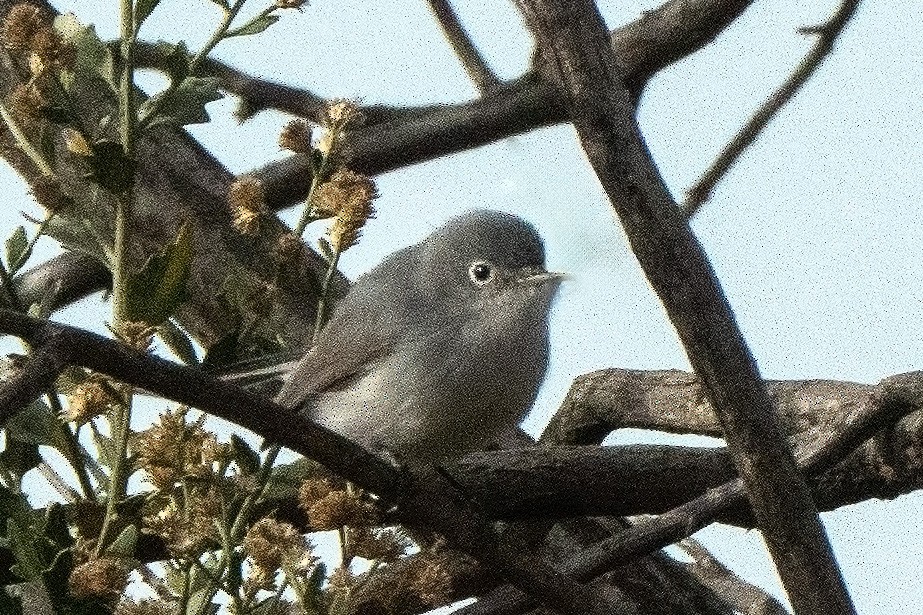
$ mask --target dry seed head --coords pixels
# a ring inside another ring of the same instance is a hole
[[[304,5],[308,5],[308,0],[276,0],[275,4],[278,8],[285,9],[296,9],[300,11]]]
[[[75,567],[69,578],[69,589],[72,596],[79,598],[99,597],[113,599],[121,595],[127,585],[129,569],[123,562],[118,559],[110,557],[104,557],[96,559],[92,559]]]
[[[306,154],[310,154],[312,147],[311,143],[312,135],[312,131],[310,126],[305,120],[293,120],[286,125],[280,133],[279,142],[281,148],[297,153]]]
[[[314,504],[307,512],[312,528],[319,531],[338,529],[345,526],[371,526],[378,524],[378,517],[376,509],[369,503],[363,500],[358,496],[345,491],[332,491]]]
[[[301,256],[304,245],[301,239],[295,234],[291,232],[281,234],[276,243],[274,252],[276,257],[279,262],[289,262],[294,260]]]
[[[8,96],[8,104],[11,112],[21,125],[22,129],[27,132],[37,132],[46,120],[43,112],[48,106],[48,101],[34,83],[29,84],[17,84]]]
[[[244,176],[232,183],[229,189],[228,201],[233,217],[232,223],[241,232],[245,234],[256,234],[259,230],[259,222],[261,217],[268,213],[265,200],[265,192],[261,181],[249,176]]]
[[[44,26],[45,12],[39,7],[29,3],[21,3],[13,6],[7,14],[0,31],[0,38],[2,38],[3,46],[12,51],[19,52],[28,48],[35,33]]]
[[[336,171],[331,178],[316,189],[312,198],[312,209],[319,215],[336,217],[327,233],[334,249],[343,252],[356,243],[361,229],[367,220],[374,217],[375,211],[372,202],[378,195],[377,189],[373,180],[367,176],[356,173],[348,169],[342,168]]]
[[[119,602],[114,615],[176,615],[176,605],[163,600],[147,598],[137,601],[132,598],[125,597]]]
[[[185,412],[178,410],[168,410],[161,415],[157,423],[139,434],[137,440],[138,464],[148,475],[151,483],[156,489],[164,491],[171,489],[176,482],[184,476],[209,477],[213,472],[212,464],[220,450],[214,435],[203,429],[204,415],[192,423],[186,423]]]
[[[104,414],[119,402],[112,394],[111,389],[107,386],[103,377],[94,376],[79,384],[67,397],[67,410],[61,418],[66,422],[74,422],[78,425],[82,425],[94,417]]]
[[[153,338],[156,332],[156,328],[145,322],[127,321],[120,324],[118,331],[116,333],[118,338],[124,343],[132,348],[141,352],[148,352],[153,342]]]
[[[322,112],[319,119],[321,125],[328,129],[336,131],[341,131],[350,130],[362,125],[365,121],[365,115],[354,102],[343,99],[334,99],[329,102]]]
[[[250,527],[243,541],[243,547],[255,566],[272,573],[285,566],[290,568],[300,563],[308,551],[309,545],[305,538],[290,524],[278,521],[264,516]]]
[[[405,553],[410,546],[409,540],[400,532],[392,528],[351,527],[347,531],[347,543],[351,555],[360,557],[370,560],[376,560],[388,563],[394,562]]]
[[[84,157],[91,157],[93,152],[89,144],[81,132],[69,127],[62,130],[62,136],[68,151],[76,155]]]

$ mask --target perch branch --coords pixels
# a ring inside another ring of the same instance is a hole
[[[429,527],[445,536],[449,543],[489,566],[497,567],[507,579],[549,606],[568,613],[634,613],[629,604],[617,605],[559,573],[545,563],[500,539],[481,516],[435,468],[406,469],[394,467],[335,433],[315,424],[299,413],[290,412],[270,401],[257,397],[199,371],[135,351],[119,343],[79,329],[36,319],[4,309],[0,314],[0,330],[17,336],[36,346],[52,345],[76,364],[180,403],[198,408],[242,426],[318,461],[335,473],[367,489],[398,508],[400,521],[415,527]]]

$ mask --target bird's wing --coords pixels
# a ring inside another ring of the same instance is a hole
[[[316,344],[301,360],[288,377],[276,398],[277,403],[290,408],[297,408],[311,397],[324,391],[341,387],[370,370],[382,358],[387,356],[398,339],[397,322],[402,303],[381,288],[389,288],[378,279],[385,274],[375,271],[359,280],[347,296],[342,299],[333,316],[322,332]]]

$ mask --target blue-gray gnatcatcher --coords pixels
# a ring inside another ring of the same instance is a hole
[[[533,403],[546,370],[548,358],[548,311],[563,275],[545,271],[543,242],[531,225],[512,215],[482,209],[454,218],[419,243],[397,251],[360,278],[338,305],[315,345],[288,376],[276,399],[281,405],[308,413],[312,419],[373,451],[392,453],[400,458],[426,462],[459,456],[486,446],[517,426]]]

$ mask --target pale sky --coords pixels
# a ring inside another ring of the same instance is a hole
[[[692,225],[714,265],[765,378],[827,378],[873,383],[888,375],[923,368],[923,270],[920,202],[923,189],[921,84],[923,80],[923,2],[904,3],[898,20],[890,3],[865,2],[822,69],[749,150]],[[563,397],[573,376],[601,367],[689,369],[680,344],[632,256],[569,125],[548,128],[379,177],[378,217],[368,225],[362,243],[342,257],[342,269],[352,277],[373,266],[383,255],[420,238],[451,215],[479,206],[510,211],[531,220],[545,237],[550,267],[576,276],[562,291],[553,313],[552,367],[527,428],[536,433]],[[281,22],[257,38],[220,45],[216,56],[254,74],[308,88],[324,96],[357,98],[366,103],[415,104],[465,101],[476,94],[422,1],[372,2],[315,0],[302,13],[286,12]],[[644,93],[639,123],[659,168],[679,200],[749,114],[783,80],[813,42],[795,29],[823,22],[836,7],[831,3],[758,2],[711,46],[658,75]],[[915,494],[890,502],[869,502],[822,515],[858,610],[863,613],[923,612],[918,586],[897,579],[923,579],[923,532],[918,521],[923,498]],[[244,172],[283,156],[275,140],[287,117],[266,111],[240,127],[229,115],[237,100],[228,98],[208,106],[214,122],[190,129],[232,171]],[[494,71],[513,78],[527,66],[532,44],[511,3],[453,2]],[[728,566],[779,596],[781,591],[758,534],[714,525],[696,535]],[[216,21],[212,5],[205,0],[164,0],[142,32],[142,39],[185,39],[194,50]],[[83,0],[54,3],[96,26],[103,37],[115,36],[116,3]],[[36,213],[19,178],[3,167],[0,182],[8,198],[1,229],[19,224],[18,210]],[[657,2],[602,3],[610,28],[627,22]],[[80,307],[58,317],[98,331],[107,311]],[[653,441],[649,433],[618,435],[617,441]]]

